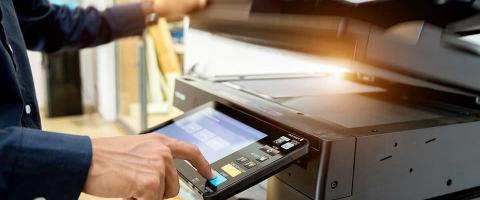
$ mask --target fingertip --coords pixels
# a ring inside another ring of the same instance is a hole
[[[203,172],[202,170],[203,173],[199,173],[208,180],[215,179],[216,177],[215,171],[209,166],[208,165],[208,170],[206,167]]]
[[[215,172],[209,163],[206,159],[204,159],[207,164],[208,168],[208,172],[210,173],[207,173],[207,177],[206,178],[210,179],[208,180],[216,178],[216,176]]]
[[[217,178],[216,177],[216,175],[214,170],[212,169],[210,169],[210,174],[208,178],[209,180]]]

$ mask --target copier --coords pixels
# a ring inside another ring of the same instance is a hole
[[[446,25],[473,15],[475,1],[431,1],[432,8],[428,7],[426,1],[383,1],[352,5],[336,1],[308,1],[271,1],[253,2],[253,7],[258,6],[258,12],[238,20],[232,19],[206,18],[192,19],[191,26],[217,35],[256,44],[290,50],[317,56],[329,63],[342,66],[345,70],[338,72],[247,75],[215,77],[184,76],[176,81],[174,105],[185,112],[208,102],[215,101],[241,108],[244,112],[253,113],[268,122],[301,135],[310,141],[310,153],[268,180],[268,199],[322,200],[341,199],[357,200],[416,199],[470,199],[480,196],[480,57],[478,46],[460,39],[461,31],[454,31],[455,27],[466,28],[462,26]],[[376,8],[394,6],[393,13],[402,13],[400,17],[389,15],[387,10],[377,10],[384,18],[380,16],[370,19],[368,13]],[[419,8],[405,13],[395,7],[404,4],[414,5],[418,2]],[[463,5],[468,3],[468,9],[462,13]],[[337,16],[333,16],[330,10],[338,10]]]

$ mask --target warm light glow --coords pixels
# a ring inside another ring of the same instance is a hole
[[[333,67],[329,73],[331,75],[336,78],[342,78],[344,74],[348,72],[350,70],[348,70],[344,68],[339,67],[335,67],[334,69]]]
[[[316,70],[317,72],[327,74],[334,77],[338,78],[342,78],[344,74],[349,72],[350,70],[346,69],[348,68],[341,67],[341,66],[329,63],[330,64],[322,63],[320,68],[319,68]]]
[[[332,75],[337,78],[343,78],[343,75],[349,71],[347,69],[343,69],[341,68],[337,70],[332,72]]]

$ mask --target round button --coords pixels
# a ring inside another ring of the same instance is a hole
[[[46,198],[44,197],[37,197],[32,200],[46,200]]]
[[[31,109],[30,105],[26,105],[25,108],[25,110],[26,114],[30,114],[31,113]]]

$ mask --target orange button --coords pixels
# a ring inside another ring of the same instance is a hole
[[[232,177],[235,177],[239,175],[240,173],[241,175],[241,171],[236,168],[232,165],[230,164],[228,164],[220,168]]]

